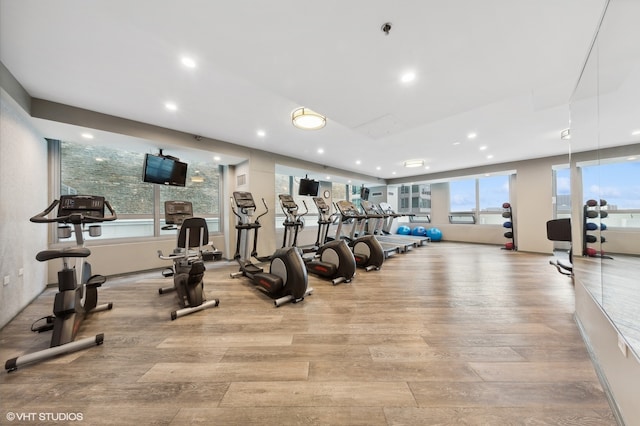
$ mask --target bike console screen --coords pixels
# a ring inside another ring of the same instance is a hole
[[[72,214],[81,214],[82,216],[96,218],[104,218],[104,211],[105,201],[104,197],[99,196],[81,195],[61,195],[58,211],[58,217],[68,216]]]

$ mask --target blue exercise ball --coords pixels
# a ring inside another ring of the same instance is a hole
[[[410,235],[411,233],[411,229],[409,226],[403,225],[401,226],[399,226],[397,230],[397,234],[402,235]]]
[[[428,228],[426,232],[426,236],[429,237],[432,242],[437,242],[442,240],[442,232],[440,229],[436,228]]]
[[[425,227],[421,226],[416,226],[411,232],[412,235],[415,236],[425,236],[427,231]]]

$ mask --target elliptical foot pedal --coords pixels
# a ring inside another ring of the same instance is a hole
[[[93,275],[88,279],[87,284],[88,286],[93,287],[98,287],[105,283],[107,279],[105,276],[99,275]]]

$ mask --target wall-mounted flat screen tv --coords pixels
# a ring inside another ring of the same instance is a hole
[[[311,179],[303,178],[300,179],[298,195],[305,196],[317,196],[319,187],[319,182]]]
[[[370,191],[369,188],[362,187],[360,191],[360,198],[363,200],[368,200],[369,198]]]
[[[143,169],[143,182],[176,186],[185,186],[187,173],[187,164],[172,157],[161,156],[161,155],[146,154]]]

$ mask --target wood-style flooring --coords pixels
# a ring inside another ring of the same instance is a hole
[[[114,310],[94,314],[83,324],[79,337],[105,333],[105,344],[0,375],[0,424],[29,424],[8,421],[8,413],[81,413],[83,421],[68,424],[167,425],[567,425],[615,425],[615,421],[573,318],[575,293],[570,279],[548,264],[549,256],[502,250],[496,246],[437,242],[388,259],[380,271],[359,271],[352,283],[335,286],[310,275],[309,281],[315,292],[300,303],[277,307],[245,279],[230,279],[229,273],[238,269],[233,262],[208,263],[205,281],[207,298],[220,298],[220,306],[170,321],[170,312],[178,306],[174,294],[159,295],[157,289],[170,283],[157,271],[110,279],[100,290],[100,302],[114,301]],[[31,322],[51,312],[54,290],[47,290],[0,332],[1,360],[48,347],[50,335],[30,333]]]

